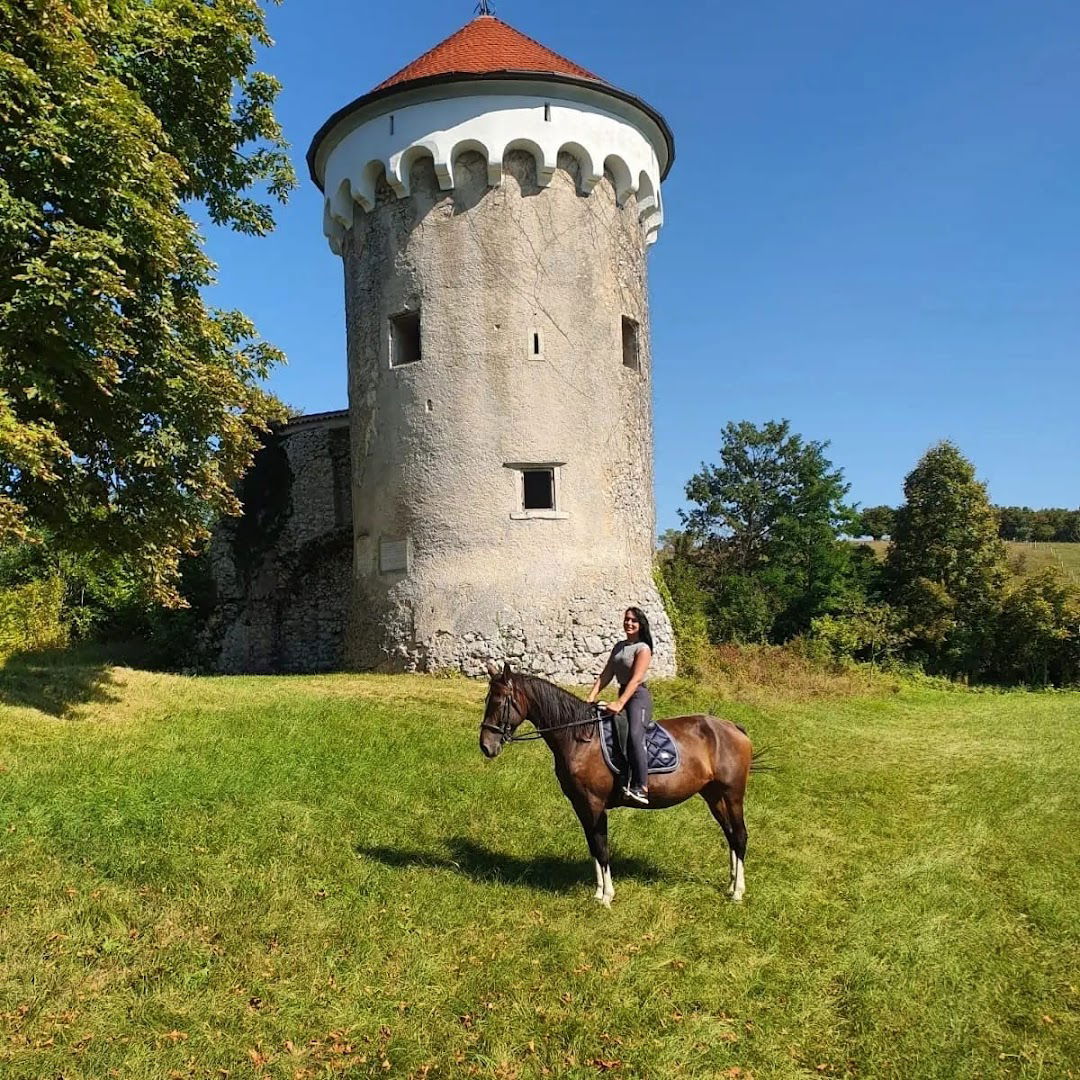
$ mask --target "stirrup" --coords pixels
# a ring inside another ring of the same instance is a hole
[[[638,789],[627,787],[623,789],[623,796],[628,800],[642,806],[649,806],[648,792]]]

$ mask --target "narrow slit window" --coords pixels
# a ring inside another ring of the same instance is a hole
[[[420,314],[416,312],[404,312],[391,318],[390,349],[390,367],[398,367],[417,362],[421,359],[421,339]]]
[[[554,470],[550,468],[543,469],[529,469],[523,470],[523,499],[522,506],[524,510],[555,510],[555,497]]]
[[[551,119],[551,108],[550,103],[545,103],[544,108],[544,120],[549,123]]]
[[[624,366],[633,370],[640,370],[639,343],[639,327],[638,322],[624,315],[622,321],[622,361]]]
[[[534,359],[542,359],[542,344],[540,332],[535,330],[530,333],[530,356]]]

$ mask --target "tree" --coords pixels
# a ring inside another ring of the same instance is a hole
[[[1027,507],[1007,506],[996,508],[999,520],[999,535],[1003,540],[1018,541],[1030,541],[1034,511]]]
[[[1002,679],[1043,685],[1052,684],[1063,686],[1080,679],[1080,587],[1069,581],[1058,567],[1047,567],[1038,574],[1020,581],[1005,599],[1000,615],[996,646],[995,676]]]
[[[998,537],[998,517],[989,502],[985,486],[976,480],[974,468],[953,443],[944,441],[929,449],[904,482],[905,503],[898,509],[886,566],[891,602],[902,610],[911,642],[933,669],[952,674],[976,675],[986,669],[1001,592],[1008,575],[1004,544]]]
[[[711,620],[715,637],[736,640],[785,640],[807,629],[813,618],[835,608],[844,597],[850,575],[850,552],[837,537],[853,528],[854,512],[842,501],[849,488],[824,454],[827,444],[805,441],[784,421],[756,426],[750,422],[730,423],[723,430],[719,465],[707,465],[686,484],[687,498],[697,506],[682,515],[688,532],[701,545],[702,583],[711,596]]]
[[[869,536],[876,541],[891,535],[895,519],[895,510],[888,506],[882,505],[865,509],[859,512],[854,527],[854,533],[858,536]]]
[[[234,488],[279,406],[258,384],[281,355],[259,338],[243,314],[207,309],[200,292],[213,281],[214,269],[185,205],[201,202],[214,223],[259,236],[273,228],[272,214],[253,189],[282,202],[296,181],[272,109],[279,84],[252,68],[256,46],[271,44],[258,0],[0,0],[0,297],[0,543],[45,528],[61,547],[107,552],[130,561],[151,593],[174,601],[178,559],[205,538],[216,514],[238,510]]]

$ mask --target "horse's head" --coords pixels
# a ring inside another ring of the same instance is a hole
[[[488,667],[490,679],[484,714],[480,729],[480,749],[489,758],[495,758],[526,716],[527,704],[508,663],[504,663],[501,671],[492,665]]]

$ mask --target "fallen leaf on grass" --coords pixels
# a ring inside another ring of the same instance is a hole
[[[621,1068],[624,1063],[618,1059],[607,1059],[597,1058],[592,1060],[592,1065],[601,1071],[608,1071]]]

